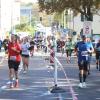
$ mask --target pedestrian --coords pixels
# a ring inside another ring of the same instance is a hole
[[[75,51],[77,55],[78,59],[79,73],[79,79],[80,81],[79,86],[80,88],[85,87],[86,87],[86,81],[88,69],[89,53],[92,52],[91,49],[88,48],[87,38],[84,34],[82,37],[82,41],[81,41],[77,43],[76,43],[75,47]]]
[[[95,51],[96,55],[96,69],[99,69],[100,72],[100,63],[99,65],[100,61],[100,39],[99,39],[96,45]]]
[[[29,61],[29,56],[30,50],[29,52],[30,44],[31,43],[29,43],[27,38],[25,38],[27,37],[23,38],[23,43],[21,45],[22,51],[21,55],[22,55],[23,69],[24,70],[23,73],[26,73],[28,71]]]
[[[68,38],[65,43],[65,52],[66,50],[67,63],[70,63],[71,61],[71,55],[73,50],[72,47],[73,46],[72,43],[71,38]]]
[[[15,87],[19,87],[19,83],[18,70],[20,63],[21,59],[20,50],[21,52],[21,47],[18,41],[18,40],[17,36],[12,34],[11,37],[11,39],[9,43],[8,44],[8,61],[9,71],[10,85],[11,88]],[[13,80],[14,76],[16,80],[15,79],[15,83]]]

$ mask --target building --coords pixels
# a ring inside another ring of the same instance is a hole
[[[62,15],[63,15],[60,19],[62,20],[60,21],[59,21],[61,26],[63,26],[63,28],[68,29],[70,29],[76,32],[78,34],[75,36],[74,36],[76,41],[78,35],[79,37],[80,39],[80,33],[84,26],[84,22],[82,21],[81,20],[81,14],[76,15],[78,16],[73,16],[73,12],[69,11],[68,11],[67,15],[66,12],[63,12]],[[100,15],[98,15],[94,14],[93,17],[93,21],[91,22],[92,26],[91,24],[92,28],[92,31],[91,31],[93,35],[96,34],[100,34]]]
[[[13,31],[14,30],[14,26],[18,24],[20,24],[20,2],[17,0],[0,0],[0,38],[4,39],[8,34],[6,33],[12,30]]]
[[[28,22],[31,26],[32,16],[33,16],[32,13],[32,6],[21,6],[20,11],[20,17],[22,18],[21,21],[22,19],[21,23],[23,24],[24,23],[28,24]],[[23,19],[24,19],[24,20],[23,21]]]
[[[98,15],[94,15],[93,18],[92,24],[93,34],[100,34],[100,16]],[[81,22],[81,19],[79,14],[78,16],[74,17],[74,29],[77,33],[81,33],[80,32],[83,27],[83,22]]]

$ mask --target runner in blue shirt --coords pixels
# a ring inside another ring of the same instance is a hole
[[[82,41],[78,42],[75,47],[75,52],[77,52],[78,61],[79,71],[79,81],[80,79],[79,87],[82,87],[80,88],[85,87],[86,87],[86,82],[85,84],[88,70],[88,66],[89,56],[89,52],[91,52],[91,50],[90,50],[87,42],[87,38],[84,34],[82,37]]]

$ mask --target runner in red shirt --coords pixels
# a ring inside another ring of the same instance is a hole
[[[11,88],[15,86],[16,87],[18,87],[18,70],[21,59],[21,54],[20,56],[21,48],[21,47],[18,41],[18,39],[16,35],[11,35],[11,40],[8,44],[8,61],[9,71],[9,75],[11,83],[10,86]],[[15,83],[15,85],[13,81],[14,75],[16,79]]]

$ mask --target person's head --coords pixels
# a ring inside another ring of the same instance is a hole
[[[28,38],[26,36],[23,40],[24,43],[28,42]]]
[[[18,36],[13,34],[11,34],[11,42],[17,42],[18,38]]]
[[[81,39],[82,37],[82,41],[85,41],[86,43],[87,39],[87,36],[86,35],[82,35]]]
[[[91,42],[91,38],[89,37],[87,37],[87,42]]]

